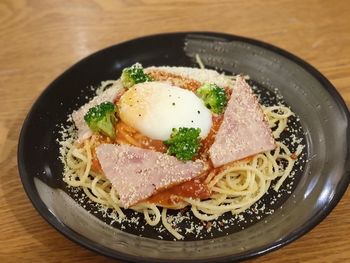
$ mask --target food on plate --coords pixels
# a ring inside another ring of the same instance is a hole
[[[213,221],[226,212],[238,214],[247,209],[261,198],[269,189],[273,182],[273,189],[277,191],[291,172],[297,157],[302,152],[302,145],[293,154],[279,139],[280,134],[287,128],[287,120],[293,113],[288,107],[281,105],[267,107],[260,105],[258,99],[242,75],[228,76],[213,70],[182,67],[171,67],[167,66],[143,68],[139,63],[123,70],[120,78],[114,81],[108,81],[102,87],[103,91],[71,114],[75,129],[61,142],[62,159],[65,166],[64,180],[69,186],[82,188],[84,192],[92,201],[114,209],[120,218],[125,217],[124,209],[132,209],[144,214],[145,221],[152,226],[162,223],[166,229],[178,239],[184,238],[184,234],[174,228],[167,218],[167,209],[182,209],[189,206],[195,217],[203,221]]]
[[[87,113],[85,114],[84,119],[86,123],[89,127],[92,132],[99,133],[111,138],[114,139],[116,135],[115,130],[116,116],[115,116],[117,108],[112,102],[107,101],[93,107],[89,109]]]
[[[127,145],[105,144],[101,144],[96,149],[97,157],[100,163],[105,176],[111,181],[112,185],[116,190],[119,196],[121,206],[127,208],[141,201],[146,199],[156,192],[171,185],[191,180],[203,171],[205,167],[204,163],[200,161],[195,162],[191,161],[184,162],[179,160],[175,157],[155,151]]]
[[[149,75],[145,73],[141,65],[137,63],[128,68],[123,69],[123,71],[121,77],[122,84],[124,88],[129,88],[136,84],[145,82],[149,81],[153,80],[152,79]]]
[[[192,159],[198,152],[201,143],[200,139],[200,135],[201,129],[199,128],[189,128],[184,127],[177,129],[174,127],[169,139],[163,142],[168,148],[167,153],[175,156],[179,159],[184,161]]]
[[[134,128],[141,133],[152,139],[159,140],[166,140],[169,138],[173,128],[188,127],[196,127],[201,129],[201,137],[205,137],[208,135],[212,122],[211,114],[210,110],[206,108],[202,101],[193,92],[170,84],[165,82],[144,82],[146,83],[137,84],[130,88],[123,94],[118,102],[118,107],[120,119],[129,126]]]
[[[215,140],[209,150],[210,158],[215,168],[236,160],[239,160],[249,156],[253,156],[259,153],[275,149],[276,145],[270,129],[260,106],[256,98],[252,93],[252,90],[242,77],[237,77],[234,88],[234,94],[231,98],[225,111],[225,114],[219,130],[216,135]]]
[[[196,90],[196,94],[202,99],[206,107],[210,109],[213,113],[220,114],[224,111],[227,104],[227,97],[225,93],[224,89],[219,87],[215,84],[214,84],[207,83],[202,86]]]

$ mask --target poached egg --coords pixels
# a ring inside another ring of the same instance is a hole
[[[201,128],[200,138],[204,139],[208,134],[212,125],[212,115],[209,109],[207,109],[202,100],[196,96],[193,92],[170,84],[166,82],[145,82],[133,86],[122,95],[118,103],[119,115],[122,121],[150,138],[157,140],[165,140],[169,139],[173,128],[187,127],[188,128]]]

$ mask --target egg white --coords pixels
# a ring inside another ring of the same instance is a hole
[[[165,82],[146,82],[144,83],[136,84],[122,95],[118,103],[119,111],[119,115],[122,121],[134,128],[144,135],[156,140],[168,140],[174,128],[186,127],[191,128],[201,128],[200,137],[205,138],[208,134],[212,125],[212,114],[205,106],[203,102],[191,91],[183,89]]]

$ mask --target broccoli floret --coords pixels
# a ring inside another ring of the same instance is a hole
[[[198,96],[202,99],[207,108],[211,110],[214,113],[219,114],[223,113],[224,110],[227,104],[227,96],[223,88],[221,88],[215,84],[205,84],[199,88],[196,92]]]
[[[164,141],[164,145],[168,146],[167,154],[173,155],[177,158],[184,161],[192,159],[198,152],[200,145],[200,139],[199,135],[202,129],[198,128],[185,128],[183,127],[178,129],[173,128],[172,133],[169,140]]]
[[[125,88],[129,88],[138,83],[142,83],[147,81],[151,81],[152,80],[151,77],[144,73],[144,71],[141,65],[137,63],[128,68],[123,69],[122,76],[121,74],[121,79],[122,83]]]
[[[100,104],[93,107],[89,109],[87,113],[85,114],[84,119],[92,131],[101,133],[113,139],[114,139],[116,135],[115,128],[115,124],[117,120],[115,114],[117,110],[117,106],[110,102],[104,102]]]

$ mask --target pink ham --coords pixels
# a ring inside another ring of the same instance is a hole
[[[72,113],[72,118],[76,127],[78,130],[78,141],[82,142],[84,140],[88,138],[92,135],[92,133],[90,129],[86,123],[84,119],[84,115],[87,113],[90,108],[95,106],[103,102],[107,101],[112,102],[121,95],[124,90],[123,88],[120,80],[117,80],[112,86],[103,92],[99,95],[95,97],[90,101],[77,110]]]
[[[232,95],[229,101],[225,112],[223,121],[219,129],[214,142],[209,150],[210,158],[215,168],[231,162],[262,152],[272,150],[276,147],[269,126],[265,120],[263,112],[250,86],[245,81],[242,76],[238,76],[233,88]]]
[[[97,156],[105,176],[109,179],[119,195],[121,204],[124,208],[128,208],[136,203],[149,197],[158,190],[189,180],[199,175],[205,168],[204,162],[198,161],[195,162],[189,161],[185,163],[176,159],[177,158],[162,153],[127,145],[102,144],[96,148]]]

